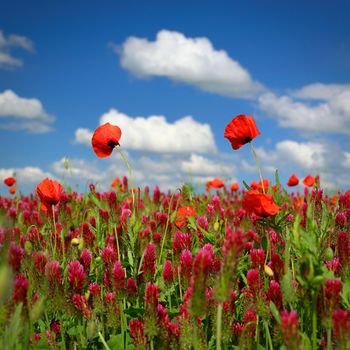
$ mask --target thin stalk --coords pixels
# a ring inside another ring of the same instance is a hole
[[[137,271],[137,275],[141,274],[142,270],[142,267],[144,259],[144,253],[143,253],[140,260],[139,267]]]
[[[170,216],[170,212],[173,200],[173,198],[175,194],[175,192],[174,192],[171,197],[169,204],[167,216],[167,220],[165,228],[163,235],[163,236],[160,253],[159,256],[158,265],[159,267],[161,262],[163,250],[167,234],[168,226],[169,226]]]
[[[172,304],[171,299],[171,295],[169,294],[168,296],[169,310],[172,310]]]
[[[312,307],[312,349],[315,350],[317,349],[317,292],[314,292],[313,294]]]
[[[260,339],[259,328],[259,315],[257,315],[256,325],[256,329],[255,338],[257,349],[259,348]]]
[[[133,185],[132,172],[131,167],[127,159],[122,151],[121,151],[119,146],[115,146],[115,148],[121,156],[123,160],[127,167],[129,175],[130,181],[130,185],[132,197],[133,207],[133,211],[134,213],[135,205],[135,201],[133,189]]]
[[[331,328],[327,328],[327,350],[332,350],[331,332]]]
[[[178,269],[178,281],[179,285],[180,299],[182,302],[182,287],[181,282],[180,269]]]
[[[121,306],[120,321],[121,327],[122,343],[122,350],[125,350],[124,333],[125,333],[124,326],[124,312],[123,305],[121,302]]]
[[[120,252],[119,241],[116,227],[115,226],[114,230],[117,247],[118,259],[120,261],[121,261]]]
[[[265,320],[264,322],[265,332],[267,341],[269,345],[270,350],[273,350],[273,346],[270,332],[268,326],[267,322]]]
[[[56,234],[56,230],[55,213],[55,208],[53,204],[52,207],[52,215],[53,219],[54,237],[54,258],[56,258],[56,240],[57,242]]]
[[[216,330],[216,350],[221,350],[221,342],[222,324],[222,310],[223,306],[221,301],[220,303],[219,301],[217,311]]]
[[[150,340],[150,346],[151,350],[155,350],[154,349],[153,336]]]
[[[263,193],[267,193],[265,191],[263,180],[261,169],[259,163],[258,158],[253,145],[252,142],[249,142],[251,148],[256,164],[257,169],[259,174],[261,184],[263,192]]]
[[[103,336],[100,331],[98,333],[100,340],[101,341],[103,345],[106,350],[111,350],[107,344]]]

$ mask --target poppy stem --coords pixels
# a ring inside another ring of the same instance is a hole
[[[265,191],[263,179],[261,170],[258,159],[256,152],[252,143],[253,142],[249,142],[251,148],[256,164],[256,165],[259,175],[262,188],[264,194],[266,193]]]
[[[130,185],[132,197],[133,206],[133,210],[134,212],[135,202],[135,201],[133,189],[132,172],[131,167],[127,159],[122,151],[121,151],[119,146],[117,145],[116,144],[115,148],[121,156],[123,160],[127,167],[129,175],[130,181]]]
[[[222,315],[222,311],[223,305],[221,301],[220,301],[218,305],[217,311],[216,334],[216,350],[221,350],[221,341]]]
[[[56,233],[56,229],[55,212],[55,207],[53,204],[51,208],[52,212],[53,224],[54,242],[54,250],[53,255],[54,253],[54,258],[56,258],[56,244],[57,240]]]

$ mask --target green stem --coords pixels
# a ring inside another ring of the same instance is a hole
[[[121,304],[121,308],[120,306],[121,311],[120,316],[121,331],[122,339],[122,350],[125,350],[124,333],[125,333],[124,324],[124,310],[122,302]]]
[[[263,192],[263,193],[267,193],[265,191],[263,180],[262,174],[258,159],[256,152],[252,143],[253,142],[249,142],[251,148],[256,164],[257,169],[259,174],[261,184]]]
[[[268,325],[266,321],[264,321],[264,325],[265,329],[266,338],[268,342],[270,350],[273,350],[273,346],[271,336]]]
[[[162,259],[162,255],[165,242],[170,219],[170,212],[172,205],[173,200],[175,193],[176,192],[174,192],[171,197],[168,208],[167,219],[167,220],[164,232],[163,231],[163,236],[160,253],[159,256],[158,265],[159,267]]]
[[[54,257],[56,260],[56,240],[57,242],[56,234],[56,230],[55,213],[55,207],[56,206],[52,205],[52,214],[53,220],[54,242]]]
[[[150,346],[151,350],[155,350],[154,349],[153,336],[150,340]]]
[[[117,229],[115,226],[114,230],[117,247],[118,259],[120,261],[121,261],[120,252],[119,241],[118,236]]]
[[[182,287],[181,282],[180,269],[178,269],[178,281],[179,285],[180,299],[182,302]]]
[[[327,328],[327,350],[332,350],[331,332],[331,328]]]
[[[105,349],[107,350],[111,350],[107,344],[103,336],[100,331],[98,333],[100,340],[104,346]]]
[[[171,295],[169,294],[168,296],[169,310],[172,310],[172,304],[171,299]]]
[[[222,310],[223,306],[221,301],[220,303],[219,301],[217,310],[216,335],[216,350],[221,350],[221,341],[222,323]]]
[[[132,197],[133,207],[133,211],[134,213],[135,205],[135,201],[133,189],[133,185],[132,172],[131,167],[127,159],[122,151],[121,151],[119,146],[115,146],[115,148],[121,156],[123,160],[127,167],[129,175],[130,181],[130,185]]]
[[[260,338],[259,329],[259,315],[257,315],[256,325],[256,329],[255,338],[257,349],[259,349]]]
[[[313,294],[312,307],[312,349],[315,350],[317,349],[317,292],[314,292]]]

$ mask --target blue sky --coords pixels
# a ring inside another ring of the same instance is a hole
[[[235,116],[242,113],[254,116],[261,134],[254,142],[265,176],[273,180],[273,172],[277,167],[284,182],[293,171],[301,178],[309,174],[320,174],[325,188],[350,188],[350,29],[347,22],[350,6],[347,1],[123,1],[85,2],[14,1],[0,3],[0,132],[1,152],[0,175],[2,179],[16,171],[20,189],[29,193],[45,175],[62,179],[83,190],[91,181],[106,189],[114,177],[126,174],[125,167],[117,154],[106,160],[97,159],[89,145],[89,135],[101,122],[113,121],[124,126],[121,143],[131,162],[136,183],[140,185],[159,183],[163,188],[177,186],[188,179],[199,185],[212,177],[222,177],[229,182],[256,179],[257,173],[248,146],[234,152],[223,136],[224,127]],[[70,169],[66,170],[63,165],[63,157],[69,158]]]

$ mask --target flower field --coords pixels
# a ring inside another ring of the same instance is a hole
[[[244,187],[217,179],[208,182],[204,193],[195,193],[190,183],[173,192],[163,192],[157,187],[134,188],[132,184],[132,169],[119,149],[120,129],[109,125],[106,129],[100,126],[94,135],[92,145],[98,157],[108,157],[116,147],[127,164],[129,176],[114,181],[110,191],[98,192],[92,183],[88,193],[76,193],[55,180],[46,179],[38,185],[36,192],[28,196],[15,195],[16,179],[5,179],[5,184],[11,187],[11,196],[0,198],[0,349],[267,349],[350,349],[350,191],[329,196],[320,188],[319,179],[309,176],[304,179],[305,190],[300,193],[285,190],[300,181],[293,173],[287,184],[280,183],[277,171],[274,181],[262,179]],[[254,120],[240,117],[229,124],[224,133],[235,151],[249,143],[255,156],[251,141],[259,135]]]

